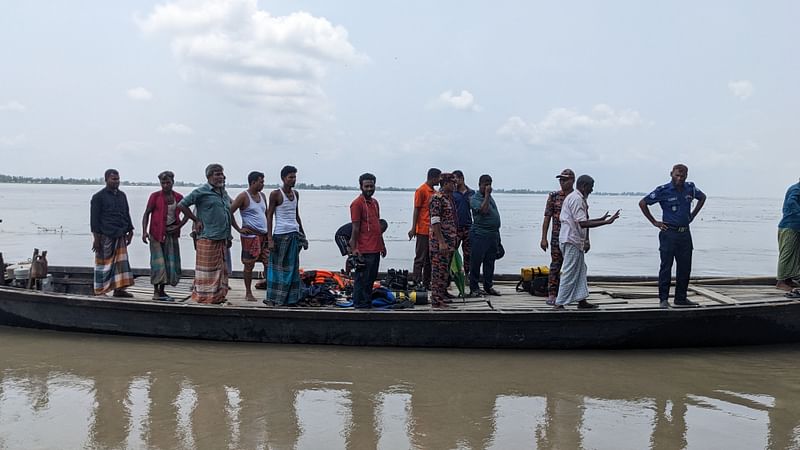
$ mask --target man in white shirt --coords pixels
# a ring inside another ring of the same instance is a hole
[[[561,282],[554,309],[564,309],[564,305],[578,301],[578,309],[588,309],[597,308],[597,305],[589,303],[586,299],[589,295],[587,279],[587,267],[585,263],[584,254],[590,250],[589,234],[588,229],[610,224],[614,222],[619,216],[619,210],[613,215],[609,216],[608,211],[603,217],[595,219],[588,219],[588,206],[586,200],[593,191],[594,179],[588,175],[581,175],[576,182],[576,189],[565,198],[560,214],[561,228],[559,236],[559,241],[564,258],[561,276]]]

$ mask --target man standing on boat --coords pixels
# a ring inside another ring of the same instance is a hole
[[[681,306],[698,306],[696,302],[688,300],[687,293],[691,270],[693,244],[689,226],[706,202],[706,195],[691,182],[686,181],[688,173],[688,167],[682,164],[675,164],[670,172],[671,182],[657,187],[639,202],[639,208],[652,225],[660,230],[659,235],[660,268],[659,273],[659,295],[660,307],[669,308],[668,302],[673,261],[676,261],[676,282],[674,304]],[[659,202],[662,209],[662,221],[657,221],[650,212],[649,206]],[[696,206],[692,209],[693,200],[697,200]]]
[[[797,281],[800,277],[800,182],[788,187],[782,209],[782,219],[779,224],[778,236],[779,250],[777,277],[777,288],[791,292],[785,295],[791,298],[800,298]]]
[[[161,187],[160,191],[153,192],[149,198],[142,219],[142,241],[149,245],[151,256],[150,260],[151,280],[154,289],[153,294],[153,300],[171,301],[174,299],[165,293],[165,285],[177,286],[181,276],[181,265],[179,239],[181,228],[188,219],[185,215],[182,221],[177,205],[184,198],[181,194],[173,190],[174,180],[174,173],[170,171],[164,171],[158,175]]]
[[[415,255],[413,266],[413,278],[418,288],[421,286],[427,289],[431,281],[431,260],[429,248],[430,220],[430,203],[431,199],[436,192],[434,186],[438,185],[440,180],[441,170],[433,167],[428,170],[426,182],[419,186],[415,192],[414,199],[414,206],[412,218],[412,226],[408,233],[409,240],[416,238]]]
[[[115,297],[134,297],[124,289],[134,284],[134,280],[128,259],[127,247],[133,238],[133,226],[125,193],[119,190],[120,178],[117,169],[107,169],[104,175],[106,186],[92,197],[90,207],[90,224],[93,237],[92,249],[95,254],[94,287],[94,295],[104,295],[112,290]]]
[[[430,226],[429,245],[431,265],[431,304],[433,308],[447,308],[447,288],[451,259],[456,248],[457,218],[456,211],[452,196],[456,184],[454,175],[450,173],[441,173],[439,178],[441,186],[440,191],[432,196],[430,203]]]
[[[568,168],[562,171],[557,177],[561,188],[559,191],[550,192],[547,201],[544,216],[540,246],[543,251],[547,251],[548,247],[547,233],[552,220],[552,228],[551,237],[549,244],[551,255],[551,263],[549,268],[548,285],[548,297],[546,301],[547,305],[554,305],[558,293],[561,269],[563,261],[563,255],[560,248],[559,235],[561,226],[560,215],[564,199],[574,190],[575,176],[574,171]]]
[[[350,205],[350,211],[352,226],[352,232],[349,242],[350,251],[355,256],[363,261],[364,266],[356,269],[354,277],[353,304],[355,308],[371,308],[371,297],[373,285],[377,277],[381,257],[385,257],[387,253],[385,244],[383,239],[380,218],[380,210],[378,201],[372,197],[375,191],[376,176],[370,173],[364,173],[359,178],[361,193]]]
[[[492,194],[492,179],[490,175],[484,174],[479,177],[479,191],[472,196],[470,203],[473,219],[470,235],[473,249],[469,279],[470,292],[471,296],[484,294],[497,296],[502,295],[493,286],[494,267],[497,256],[500,239],[499,231],[501,224],[500,215]],[[479,282],[482,271],[484,289],[481,293],[479,288]]]
[[[236,197],[231,205],[232,225],[240,234],[241,246],[242,246],[241,259],[243,266],[243,276],[246,292],[246,301],[256,301],[251,289],[253,269],[258,261],[264,265],[264,271],[267,271],[269,254],[267,238],[267,200],[263,192],[265,174],[254,170],[248,176],[248,189],[242,192]],[[242,224],[240,228],[234,215],[237,210],[241,213]]]
[[[578,301],[578,309],[592,309],[598,307],[586,300],[589,295],[587,276],[587,267],[585,263],[585,253],[590,250],[589,229],[613,223],[619,216],[620,210],[610,217],[607,211],[602,217],[589,220],[587,198],[593,192],[594,180],[590,175],[581,175],[576,182],[576,189],[565,198],[560,215],[561,228],[559,234],[559,241],[564,259],[562,267],[562,274],[555,309],[563,309],[565,305]]]
[[[299,213],[299,194],[294,188],[296,183],[297,169],[292,166],[284,166],[280,172],[282,187],[270,193],[267,217],[267,235],[269,250],[269,264],[267,274],[267,287],[265,304],[273,305],[296,306],[300,298],[299,254],[301,243],[301,236],[304,232]]]
[[[231,200],[225,188],[224,168],[219,164],[210,164],[205,171],[208,183],[194,190],[178,203],[183,214],[194,222],[194,230],[196,234],[196,259],[195,276],[192,288],[192,299],[199,303],[209,303],[213,304],[224,303],[229,289],[227,264],[232,240],[231,227],[232,220],[231,211]],[[193,204],[196,208],[196,216],[190,208]]]
[[[456,181],[456,187],[453,193],[453,197],[457,212],[458,220],[458,228],[457,232],[458,242],[457,248],[460,244],[463,255],[463,264],[466,278],[470,272],[471,245],[470,236],[470,230],[473,220],[470,205],[470,200],[475,192],[466,185],[463,172],[460,170],[453,171]]]

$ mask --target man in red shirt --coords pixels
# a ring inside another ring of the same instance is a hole
[[[426,289],[430,286],[431,276],[431,264],[429,248],[430,216],[430,202],[435,192],[434,186],[438,185],[441,173],[441,170],[434,168],[428,170],[426,182],[421,185],[415,192],[414,201],[414,207],[412,221],[412,226],[408,233],[409,240],[416,238],[415,257],[413,267],[413,277],[418,287],[421,285]]]
[[[365,263],[360,267],[356,268],[354,279],[353,303],[356,308],[370,308],[372,288],[378,274],[380,257],[386,257],[386,249],[382,234],[378,201],[373,198],[376,179],[375,174],[365,173],[358,178],[362,194],[351,203],[350,210],[352,225],[352,233],[349,244],[352,254]]]

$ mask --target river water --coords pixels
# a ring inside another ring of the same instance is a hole
[[[800,448],[800,346],[630,351],[517,351],[362,348],[241,344],[131,338],[0,328],[0,448],[17,449],[372,449],[448,449],[587,448],[610,449],[674,448],[711,449]],[[0,185],[0,248],[8,262],[26,258],[34,246],[49,250],[51,264],[91,265],[88,200],[97,187]],[[781,199],[711,199],[694,227],[696,275],[763,275],[774,273],[776,227]],[[653,274],[657,265],[656,232],[640,217],[634,196],[592,196],[589,207],[596,213],[623,208],[623,219],[593,234],[593,249],[588,259],[591,274]],[[514,273],[523,265],[547,264],[547,256],[537,249],[544,195],[498,195],[507,255],[500,263],[500,272]],[[311,249],[302,256],[305,267],[337,267],[341,260],[331,238],[336,228],[347,220],[347,206],[356,193],[310,191],[301,193],[301,213],[311,240]],[[403,237],[409,226],[411,193],[378,193],[383,215],[391,223],[387,236],[390,256],[382,267],[409,267],[413,246]],[[151,188],[127,188],[136,225]],[[147,267],[147,247],[139,242],[130,247],[134,267]],[[184,260],[192,264],[191,241],[183,239]]]

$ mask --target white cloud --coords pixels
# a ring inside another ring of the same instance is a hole
[[[0,105],[0,111],[22,112],[27,109],[24,104],[14,100],[12,100],[7,102]]]
[[[207,1],[179,1],[158,5],[145,19],[136,19],[143,33],[169,36],[173,54],[180,64],[187,79],[219,88],[224,94],[238,103],[259,105],[274,112],[307,114],[322,111],[325,107],[325,96],[320,83],[332,65],[356,64],[368,60],[365,56],[358,54],[348,39],[348,33],[345,28],[331,24],[327,19],[313,16],[306,12],[297,12],[284,16],[274,16],[258,7],[257,0],[233,0]]]
[[[728,87],[732,94],[741,100],[745,100],[752,96],[754,92],[754,87],[752,83],[748,80],[740,80],[736,81],[731,81],[728,83]]]
[[[452,108],[458,110],[464,110],[478,112],[482,109],[475,101],[473,94],[463,89],[459,94],[455,94],[450,89],[440,94],[429,106],[435,108]]]
[[[194,134],[194,130],[190,127],[186,125],[178,123],[171,123],[157,127],[158,131],[163,134],[188,135]]]
[[[573,109],[565,108],[557,108],[550,110],[545,118],[538,122],[527,122],[518,116],[510,117],[497,131],[498,135],[524,142],[530,145],[541,145],[566,140],[573,140],[589,130],[616,129],[641,126],[646,124],[637,111],[633,110],[626,110],[616,111],[606,104],[597,104],[590,114],[583,114]]]
[[[19,147],[27,142],[27,138],[25,134],[20,134],[15,136],[0,136],[0,147]]]
[[[146,89],[142,87],[138,87],[127,90],[127,95],[130,99],[138,101],[147,101],[151,100],[153,96],[151,92]]]

